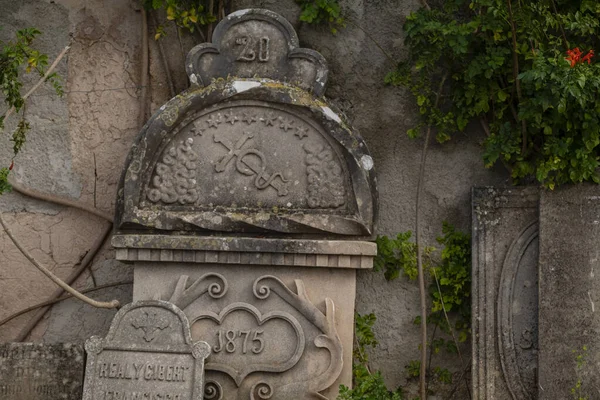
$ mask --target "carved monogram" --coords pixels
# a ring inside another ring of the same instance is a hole
[[[229,151],[215,166],[216,172],[223,172],[231,161],[236,158],[235,166],[237,171],[242,174],[250,176],[255,175],[254,185],[258,189],[263,190],[270,186],[277,190],[278,196],[287,196],[289,181],[284,178],[282,172],[277,172],[270,175],[266,173],[266,158],[264,154],[257,149],[249,148],[242,148],[247,142],[255,136],[251,133],[245,131],[235,144],[231,143],[218,132],[214,134],[214,141],[223,145]],[[259,160],[258,164],[248,161],[247,155],[255,155]]]

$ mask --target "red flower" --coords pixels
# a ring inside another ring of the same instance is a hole
[[[591,59],[594,55],[594,51],[590,50],[585,56],[581,57],[583,53],[582,53],[580,49],[576,47],[577,48],[575,48],[571,50],[567,50],[567,55],[566,60],[570,62],[570,65],[572,69],[576,64],[585,62],[586,60],[590,65],[591,63]]]
[[[587,61],[589,65],[590,63],[591,65],[591,59],[594,55],[594,51],[592,50],[590,50],[587,55],[584,56],[581,60],[581,62],[583,62]]]
[[[9,166],[9,170],[12,170],[14,166],[14,161],[11,161],[11,165]]]
[[[568,55],[566,59],[568,61],[570,61],[570,65],[572,69],[580,60],[582,53],[578,47],[577,47],[571,50],[567,50],[567,55]]]

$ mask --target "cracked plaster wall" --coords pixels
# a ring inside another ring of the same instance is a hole
[[[33,126],[26,149],[17,159],[16,175],[34,188],[67,196],[112,213],[118,179],[131,142],[139,128],[136,123],[139,105],[140,13],[134,0],[51,1],[33,0],[22,1],[0,0],[4,12],[0,18],[0,24],[6,27],[34,25],[45,33],[40,46],[52,59],[68,41],[70,31],[74,36],[73,47],[58,73],[67,77],[67,96],[57,100],[46,88],[30,101],[28,112]],[[365,139],[373,155],[378,176],[380,209],[378,232],[385,235],[414,229],[415,196],[422,141],[409,139],[405,133],[417,120],[418,112],[408,92],[383,85],[383,78],[393,65],[358,25],[368,31],[371,37],[398,59],[404,56],[402,25],[409,12],[419,7],[419,0],[341,0],[342,5],[350,12],[351,23],[334,36],[327,29],[302,24],[298,20],[300,10],[293,0],[234,0],[233,8],[261,7],[274,10],[292,22],[298,31],[302,46],[315,49],[325,56],[330,66],[330,79],[326,96],[342,110]],[[474,130],[443,145],[433,144],[429,152],[423,209],[426,241],[432,244],[441,231],[441,220],[447,220],[463,230],[470,231],[470,190],[472,186],[508,184],[507,175],[503,170],[485,170],[481,158],[482,131]],[[374,330],[381,344],[371,353],[372,367],[381,370],[390,387],[405,383],[404,367],[409,360],[418,358],[419,332],[412,322],[419,311],[417,284],[401,279],[387,283],[381,274],[359,270],[357,286],[357,310],[362,313],[375,312],[379,318]],[[64,277],[89,248],[105,222],[83,212],[32,201],[16,193],[0,197],[0,209],[8,214],[7,219],[17,234],[36,257]],[[55,288],[27,262],[4,234],[0,234],[0,319],[49,295]],[[95,312],[73,300],[54,307],[49,318],[37,327],[31,339],[52,341],[81,340],[92,334],[104,334],[112,315],[111,311]],[[163,45],[177,92],[186,87],[182,48],[186,52],[200,39],[184,37],[182,44],[171,27]],[[153,111],[170,98],[164,68],[150,33],[150,107]],[[114,252],[106,247],[96,260],[94,269],[99,283],[130,278],[130,270],[111,261]],[[0,338],[10,341],[27,319],[25,315],[0,329]],[[96,297],[107,299],[114,295],[126,303],[130,297],[129,287],[122,287]],[[0,161],[5,166],[10,155],[6,133],[0,139]],[[81,288],[92,285],[87,273],[76,285]],[[460,369],[456,361],[444,360],[455,372]]]

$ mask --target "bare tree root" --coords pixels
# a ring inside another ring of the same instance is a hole
[[[29,252],[21,245],[5,222],[1,213],[0,216],[0,223],[9,237],[15,245],[28,260],[37,268],[56,284],[63,289],[77,298],[96,308],[116,308],[120,306],[120,304],[116,299],[109,302],[99,302],[88,297],[82,294],[67,284],[55,275],[47,268],[33,258]]]
[[[74,297],[74,296],[68,293],[66,295],[53,299],[42,302],[19,311],[0,321],[0,327],[4,325],[14,319],[22,315],[34,310],[38,309],[42,307],[46,307]],[[101,290],[107,288],[133,284],[132,280],[107,284],[106,284],[91,288],[79,291],[84,294]]]
[[[76,208],[88,212],[106,220],[112,223],[113,219],[113,216],[98,209],[84,204],[79,201],[72,200],[49,193],[45,193],[29,188],[22,184],[15,181],[11,178],[9,178],[9,183],[15,191],[38,200],[44,201],[64,206]]]
[[[65,281],[71,286],[79,277],[91,264],[93,260],[104,244],[109,237],[112,230],[112,223],[105,227],[101,234],[92,245],[87,253],[78,266],[69,276]],[[44,307],[37,312],[21,330],[14,340],[18,342],[24,341],[39,322],[45,315],[50,308],[51,307]],[[49,301],[60,297],[64,292],[63,288],[59,288],[49,297]]]

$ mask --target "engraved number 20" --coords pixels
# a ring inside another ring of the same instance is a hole
[[[257,54],[258,56],[258,62],[267,62],[269,59],[269,51],[270,53],[269,44],[270,40],[269,37],[262,37],[258,40],[257,40],[250,36],[243,36],[236,38],[235,43],[240,46],[244,46],[240,54],[237,58],[237,61],[252,62],[257,60]]]
[[[264,349],[264,339],[260,336],[264,331],[260,330],[244,331],[236,330],[238,331],[230,330],[220,330],[217,332],[218,340],[218,345],[213,347],[213,352],[218,353],[224,350],[228,353],[235,353],[238,349],[239,341],[236,341],[237,338],[244,338],[241,342],[241,350],[243,354],[246,354],[248,350],[248,338],[251,337],[251,341],[253,344],[250,350],[255,354],[261,353]]]

